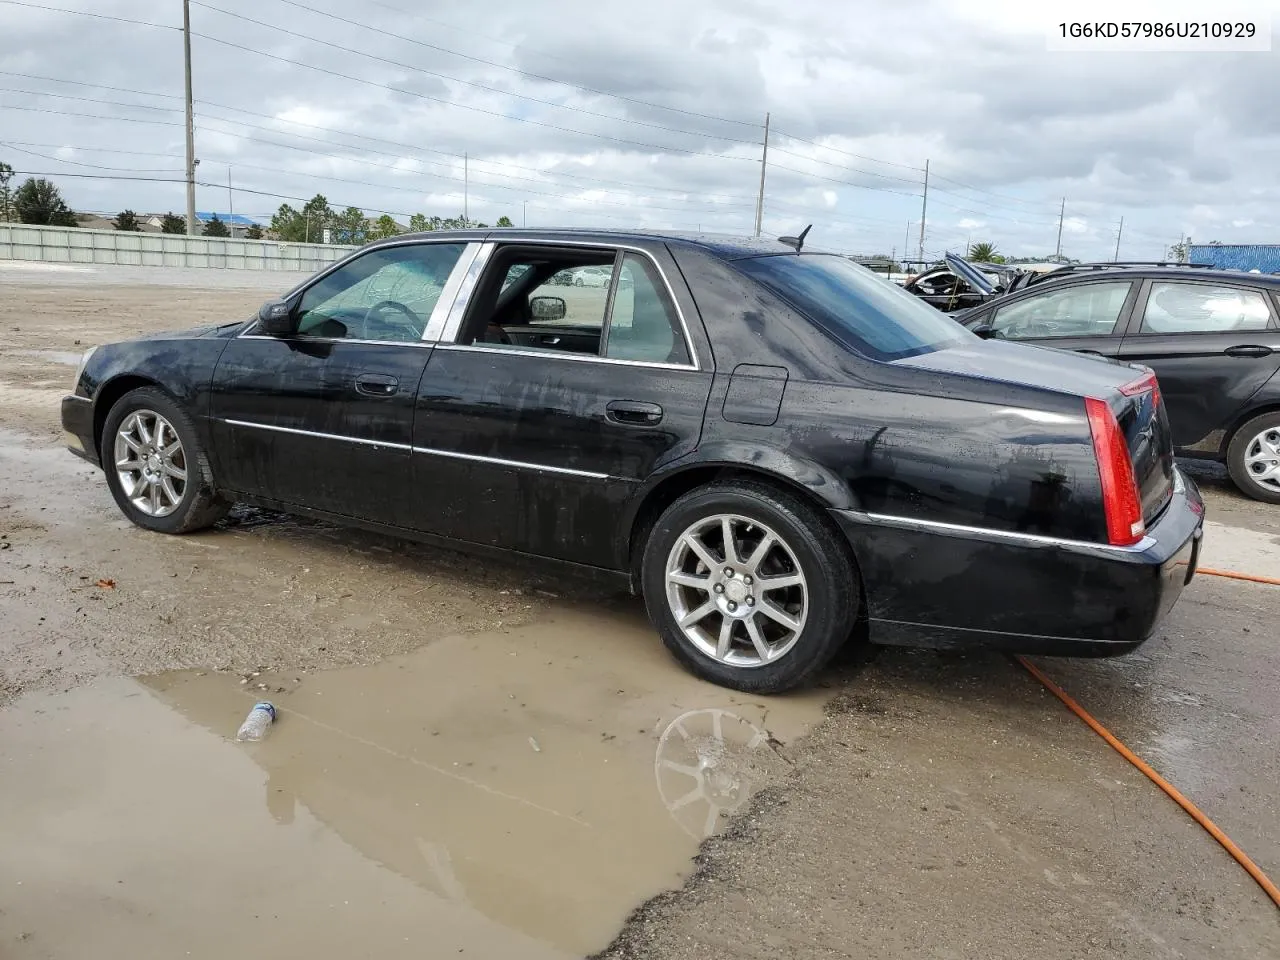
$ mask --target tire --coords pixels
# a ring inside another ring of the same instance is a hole
[[[164,392],[154,387],[142,387],[123,395],[108,412],[99,446],[101,459],[109,488],[120,509],[131,522],[144,529],[169,534],[184,534],[207,528],[227,514],[231,504],[218,495],[208,461],[190,417]],[[137,464],[140,469],[122,470],[116,466],[121,461]]]
[[[861,601],[858,573],[849,547],[823,513],[792,494],[756,481],[715,483],[684,494],[663,512],[648,535],[641,561],[641,581],[648,615],[671,653],[696,675],[719,685],[751,693],[779,693],[810,681],[852,636]],[[723,547],[725,518],[729,519],[736,556],[727,564]],[[758,556],[763,541],[771,535],[777,541]],[[790,586],[764,586],[773,579]],[[777,612],[788,619],[790,627],[775,618]],[[696,540],[705,553],[693,549],[690,540]],[[690,623],[701,609],[707,613]]]
[[[1227,449],[1227,467],[1232,480],[1245,495],[1257,500],[1280,505],[1280,466],[1273,467],[1273,472],[1263,481],[1258,480],[1252,467],[1258,464],[1259,457],[1265,460],[1272,459],[1280,463],[1280,412],[1269,412],[1254,418],[1243,424],[1234,434]]]

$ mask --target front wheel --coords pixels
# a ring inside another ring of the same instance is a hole
[[[767,485],[746,481],[714,485],[694,490],[674,502],[660,517],[646,542],[641,571],[647,611],[670,651],[696,674],[715,683],[747,692],[777,693],[805,683],[823,668],[851,636],[860,604],[858,577],[849,549],[820,511],[793,495]]]
[[[1243,493],[1256,500],[1280,505],[1280,412],[1272,412],[1253,418],[1237,430],[1228,446],[1227,465],[1232,480]]]
[[[157,532],[180,534],[206,528],[222,518],[231,506],[216,494],[209,464],[190,419],[169,396],[157,388],[143,387],[125,394],[108,412],[100,444],[100,454],[109,487],[123,514],[136,525]]]

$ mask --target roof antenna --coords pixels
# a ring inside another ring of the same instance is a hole
[[[779,242],[792,246],[798,254],[800,252],[806,237],[812,227],[812,223],[804,228],[797,237],[785,236],[779,238]]]

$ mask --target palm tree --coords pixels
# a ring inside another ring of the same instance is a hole
[[[968,259],[978,262],[993,262],[992,258],[997,255],[997,250],[993,244],[986,242],[972,243],[969,248],[968,255]]]

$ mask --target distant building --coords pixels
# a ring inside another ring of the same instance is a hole
[[[1210,265],[1219,269],[1249,271],[1256,271],[1266,274],[1280,274],[1280,244],[1235,245],[1231,244],[1190,244],[1188,257],[1190,263]]]
[[[227,225],[231,237],[242,238],[247,230],[252,226],[258,225],[261,229],[263,225],[245,215],[217,212],[204,212],[196,211],[196,217],[198,224],[197,233],[202,232],[204,225],[215,217]]]

